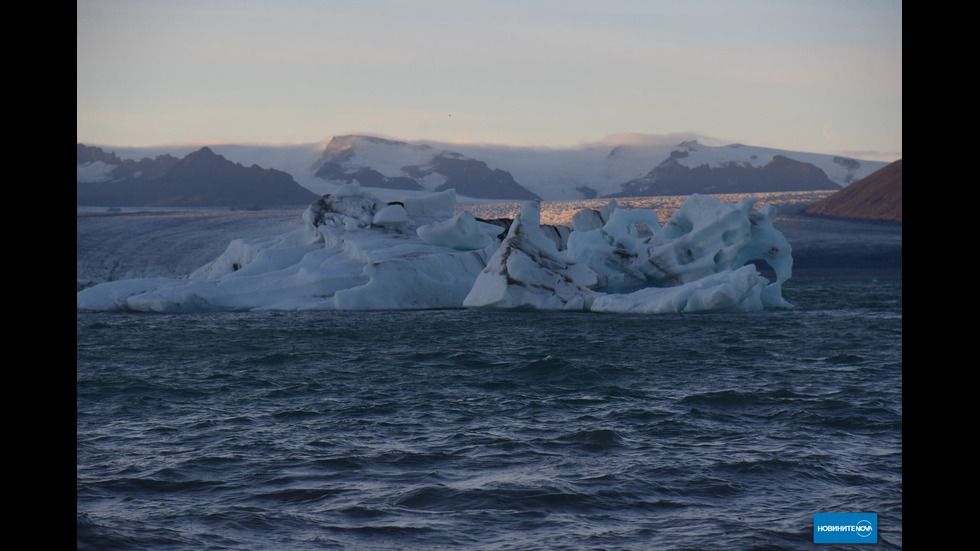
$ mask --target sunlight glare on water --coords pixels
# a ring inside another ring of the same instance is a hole
[[[668,222],[688,196],[660,196],[656,197],[642,197],[589,199],[557,201],[543,201],[541,211],[541,224],[572,226],[573,215],[581,209],[599,210],[614,199],[620,208],[629,209],[647,209],[656,212],[661,223]],[[752,197],[757,198],[755,208],[769,204],[789,208],[807,205],[833,193],[829,191],[808,191],[803,192],[754,193],[750,194],[719,194],[711,196],[724,203],[736,203]],[[519,214],[522,202],[503,202],[499,203],[459,203],[456,208],[457,212],[467,210],[476,217],[484,219],[513,218]]]

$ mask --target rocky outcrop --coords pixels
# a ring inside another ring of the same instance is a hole
[[[124,163],[114,152],[110,153],[105,152],[101,148],[92,146],[87,146],[78,142],[77,147],[77,164],[88,164],[94,162],[102,162],[113,165],[120,165]]]
[[[438,187],[435,191],[442,191],[446,189],[456,189],[457,193],[472,197],[492,199],[540,200],[539,196],[520,186],[509,172],[499,169],[490,169],[485,162],[467,158],[461,155],[444,153],[435,157],[427,168],[431,171],[446,177],[446,182]]]
[[[902,222],[902,160],[900,159],[837,192],[807,207],[805,212],[809,214],[845,218]]]
[[[425,189],[413,178],[401,176],[389,177],[369,167],[360,167],[348,168],[337,162],[330,161],[322,164],[315,173],[316,177],[328,180],[350,184],[356,181],[361,185],[368,187],[408,190],[420,190]]]

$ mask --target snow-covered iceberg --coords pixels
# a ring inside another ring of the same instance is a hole
[[[540,226],[541,202],[528,200],[506,230],[504,225],[477,220],[467,211],[455,212],[456,200],[454,190],[394,203],[381,203],[355,182],[317,200],[304,211],[301,224],[291,232],[259,239],[231,241],[224,253],[183,279],[152,278],[107,282],[77,292],[77,309],[171,312],[332,309],[350,310],[458,308],[644,312],[748,311],[792,306],[781,297],[782,284],[792,276],[791,246],[773,224],[774,206],[753,210],[755,199],[729,205],[707,196],[692,195],[663,227],[654,211],[620,209],[614,200],[598,211],[584,211],[576,215],[573,228]],[[764,259],[777,275],[770,283],[749,260]]]

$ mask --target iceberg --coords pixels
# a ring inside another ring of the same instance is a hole
[[[497,236],[503,232],[503,227],[479,221],[468,211],[464,210],[444,222],[422,225],[416,231],[423,242],[433,245],[439,245],[459,250],[472,250],[486,248],[495,242]]]
[[[587,310],[593,299],[591,286],[597,283],[596,273],[585,264],[573,262],[560,253],[555,242],[544,234],[540,225],[540,201],[528,201],[523,204],[521,211],[510,227],[507,235],[485,268],[479,273],[472,288],[463,301],[463,306],[473,308],[550,310]]]
[[[622,208],[614,200],[600,210],[582,210],[574,216],[572,228],[541,225],[541,201],[526,201],[513,221],[481,221],[465,210],[457,211],[454,190],[388,203],[381,202],[354,182],[316,200],[303,212],[297,228],[280,235],[231,241],[223,253],[183,279],[149,278],[105,282],[77,292],[78,310],[121,310],[170,313],[257,310],[366,310],[454,308],[649,313],[762,310],[793,307],[782,296],[782,285],[792,276],[792,248],[773,224],[776,208],[766,205],[754,211],[755,198],[728,205],[705,195],[691,195],[669,221],[661,226],[655,211]],[[751,261],[764,260],[776,273],[776,281],[765,279]]]

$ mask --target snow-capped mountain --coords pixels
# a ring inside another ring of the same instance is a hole
[[[545,200],[661,195],[688,195],[692,193],[749,193],[843,188],[889,163],[737,144],[715,145],[712,139],[690,134],[661,136],[622,134],[577,147],[549,148],[399,140],[363,135],[337,136],[323,143],[289,146],[217,144],[209,146],[214,152],[243,165],[257,164],[289,173],[299,184],[321,196],[355,180],[372,189],[383,199],[396,199],[415,193],[428,193],[454,187],[461,201],[523,200],[536,197]],[[138,149],[114,148],[115,154],[136,159],[167,153],[178,156],[194,150],[198,147]]]
[[[367,136],[342,136],[333,138],[327,145],[321,158],[314,164],[315,176],[332,182],[349,183],[357,180],[362,186],[393,189],[437,192],[453,189],[461,195],[483,199],[518,200],[542,199],[518,183],[508,171],[488,167],[487,163],[456,152],[438,149],[430,145],[409,143]]]
[[[628,181],[622,185],[623,191],[612,195],[621,197],[642,196],[682,195],[692,193],[753,193],[779,191],[806,191],[839,189],[840,185],[831,180],[825,171],[810,163],[790,158],[777,153],[771,155],[763,154],[756,148],[751,148],[748,154],[739,155],[743,147],[737,144],[716,148],[707,148],[695,141],[680,143],[671,153],[670,157],[641,178]],[[843,181],[849,181],[851,174],[843,174]],[[860,166],[855,160],[847,165]]]
[[[586,198],[667,195],[688,195],[692,193],[742,193],[831,189],[842,188],[884,166],[885,162],[859,160],[830,155],[798,152],[736,144],[716,146],[702,143],[711,140],[698,137],[672,142],[639,139],[624,134],[578,148],[560,149],[520,149],[496,147],[463,146],[460,151],[512,172],[516,181],[549,200],[562,200]]]
[[[316,176],[332,182],[348,183],[356,179],[364,186],[393,189],[439,191],[452,187],[462,196],[484,199],[524,199],[536,196],[550,200],[659,195],[687,195],[693,193],[740,193],[839,189],[887,164],[826,155],[794,152],[736,144],[721,146],[704,145],[695,139],[668,144],[626,136],[576,148],[558,149],[528,148],[428,142],[408,142],[365,136],[349,135],[332,138],[314,167]]]

